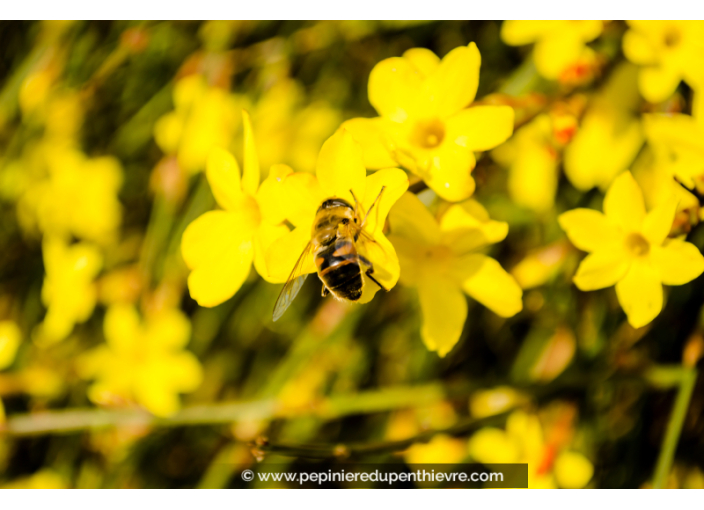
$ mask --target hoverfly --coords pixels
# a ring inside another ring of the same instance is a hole
[[[312,229],[311,240],[304,249],[293,269],[276,302],[273,313],[273,321],[279,320],[298,293],[308,275],[302,271],[308,256],[313,253],[317,272],[322,284],[322,296],[332,295],[340,300],[357,301],[362,296],[363,284],[362,272],[382,289],[389,291],[373,277],[374,268],[371,262],[360,253],[356,244],[361,235],[368,242],[377,243],[363,228],[370,213],[379,200],[386,186],[384,186],[365,215],[360,203],[350,189],[355,202],[354,206],[342,198],[331,198],[324,200],[318,208]]]

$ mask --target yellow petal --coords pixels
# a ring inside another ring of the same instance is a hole
[[[18,326],[12,321],[0,321],[0,370],[4,369],[11,365],[15,358],[16,353],[21,341],[21,332]]]
[[[279,196],[281,210],[283,211],[284,217],[296,226],[307,225],[311,225],[314,219],[316,212],[323,200],[330,197],[321,188],[317,178],[311,174],[298,172],[287,176],[284,181],[283,190],[283,196]],[[351,197],[349,203],[353,203]]]
[[[502,24],[501,31],[501,37],[504,42],[510,45],[515,46],[523,45],[532,43],[547,33],[554,30],[559,21],[547,20],[507,20]]]
[[[311,239],[311,225],[300,226],[279,238],[270,245],[265,254],[266,265],[268,270],[270,279],[273,281],[285,282],[289,277],[301,255]],[[303,268],[303,273],[312,273],[316,271],[313,254],[311,253],[305,262]]]
[[[561,31],[560,33],[554,34],[550,37],[541,40],[536,43],[534,50],[534,58],[536,67],[542,76],[551,79],[558,79],[563,71],[571,64],[578,60],[584,48],[584,44],[579,38],[579,34],[569,31]]]
[[[278,164],[272,166],[269,172],[269,176],[263,181],[257,192],[256,198],[263,221],[274,225],[284,222],[287,218],[284,203],[288,198],[285,181],[288,176],[294,173],[288,165]]]
[[[467,306],[466,299],[457,285],[453,282],[441,277],[425,277],[419,282],[418,291],[423,317],[423,323],[421,331],[421,335],[426,346],[431,351],[436,351],[440,357],[444,357],[454,346],[460,338],[467,315]]]
[[[473,151],[484,151],[494,148],[508,139],[513,134],[514,112],[510,106],[487,106],[476,106],[459,111],[447,120],[448,139]]]
[[[244,131],[244,154],[242,182],[242,187],[243,191],[253,196],[255,195],[260,183],[260,169],[259,164],[250,117],[248,112],[244,110],[242,112]]]
[[[368,87],[369,95],[369,101],[379,114],[395,122],[403,122],[418,111],[422,80],[422,75],[412,63],[404,58],[396,57],[382,60],[375,66],[370,74]]]
[[[388,121],[381,117],[377,117],[372,119],[360,118],[354,118],[343,123],[342,128],[348,131],[359,144],[362,148],[364,163],[367,169],[372,169],[388,168],[398,165],[388,149],[390,142],[384,128]]]
[[[180,349],[186,346],[190,339],[191,335],[191,325],[189,319],[180,310],[174,309],[167,309],[148,319],[145,330],[145,334],[148,338],[152,347],[158,347],[164,349]]]
[[[428,49],[424,48],[412,48],[403,53],[403,58],[411,62],[420,73],[425,77],[429,76],[438,66],[440,62],[439,58],[435,53]]]
[[[557,483],[561,488],[570,489],[580,489],[585,487],[589,482],[593,475],[594,468],[591,462],[583,455],[576,452],[567,451],[559,454],[555,461],[554,468],[554,472]]]
[[[216,147],[209,154],[206,165],[206,175],[214,196],[217,202],[223,209],[228,210],[234,209],[239,205],[243,198],[241,186],[239,165],[234,157],[228,151]]]
[[[563,213],[558,217],[558,221],[561,227],[566,233],[572,244],[583,251],[592,252],[618,241],[621,237],[621,235],[616,227],[605,215],[598,211],[584,208],[579,208]]]
[[[444,143],[433,155],[430,161],[430,170],[421,174],[427,185],[441,197],[451,202],[457,202],[469,198],[475,190],[475,182],[471,174],[476,162],[474,154],[465,148],[452,143]]]
[[[443,214],[441,221],[442,239],[441,244],[451,247],[454,253],[463,254],[482,246],[499,242],[505,238],[508,232],[508,223],[496,221],[490,219],[485,209],[475,200],[469,200],[452,206]]]
[[[481,63],[481,57],[476,45],[473,41],[467,46],[458,47],[451,51],[445,56],[432,74],[426,79],[424,86],[430,102],[432,110],[436,115],[442,118],[452,115],[464,108],[474,100],[479,82],[479,71]]]
[[[350,190],[361,200],[365,195],[366,173],[361,148],[349,132],[341,128],[323,144],[317,161],[316,172],[321,188],[326,197],[343,197],[353,204],[353,200]]]
[[[153,415],[161,417],[167,417],[175,413],[180,407],[180,402],[177,394],[168,388],[161,385],[151,384],[147,382],[135,388],[135,397],[140,404]]]
[[[142,340],[141,323],[140,318],[135,308],[129,305],[114,305],[109,307],[105,315],[104,322],[104,332],[107,343],[112,349],[118,352],[130,352],[134,345],[138,345]]]
[[[479,462],[488,464],[495,463],[512,463],[519,460],[519,451],[515,442],[502,430],[494,428],[483,428],[473,435],[469,441],[469,453],[473,459]]]
[[[248,218],[246,210],[236,212],[212,211],[204,214],[189,225],[183,235],[181,247],[183,256],[187,266],[193,270],[188,279],[189,289],[192,297],[202,306],[216,306],[233,296],[239,289],[249,273],[253,257],[253,245],[252,240],[257,224]]]
[[[612,222],[622,228],[625,232],[635,231],[639,231],[645,216],[645,207],[643,195],[641,190],[629,171],[625,171],[614,180],[606,194],[603,207],[606,217]]]
[[[642,229],[642,234],[653,244],[657,246],[661,245],[669,234],[673,224],[678,204],[678,200],[674,197],[661,204],[650,211],[646,216],[643,222]]]
[[[449,231],[468,228],[481,230],[485,234],[488,243],[494,243],[502,241],[506,236],[508,232],[508,224],[505,222],[491,220],[487,211],[477,200],[470,199],[459,204],[451,205],[443,215],[440,223],[442,231]]]
[[[181,138],[183,130],[183,118],[175,112],[170,112],[158,119],[154,125],[154,135],[155,141],[161,150],[166,154],[175,154],[178,148]]]
[[[554,154],[545,145],[537,144],[531,144],[522,149],[519,157],[509,166],[508,188],[511,199],[517,204],[537,212],[543,212],[553,208],[558,181],[557,160]]]
[[[225,250],[206,264],[197,266],[188,277],[188,285],[191,296],[200,306],[212,307],[222,303],[234,295],[240,288],[249,274],[253,258],[253,244],[251,236],[246,239],[239,239],[229,244]]]
[[[648,324],[660,313],[663,303],[663,291],[660,276],[657,271],[644,260],[636,259],[632,264],[626,276],[616,284],[616,291],[619,302],[627,315],[628,321],[634,328],[639,328]]]
[[[375,236],[375,243],[361,238],[358,244],[359,251],[373,264],[373,276],[385,289],[390,290],[395,286],[398,281],[400,274],[400,263],[393,245],[381,232],[377,232]],[[361,304],[371,301],[375,294],[380,289],[378,285],[369,279],[364,275],[364,286],[362,296],[358,302]],[[363,267],[363,273],[366,273],[366,267]]]
[[[623,37],[623,50],[626,57],[632,62],[636,64],[643,65],[651,64],[655,63],[656,57],[656,53],[649,39],[641,32],[631,29],[626,32]]]
[[[646,67],[641,70],[639,76],[639,88],[644,98],[650,102],[657,103],[664,101],[670,97],[675,91],[682,77],[676,70],[666,66],[663,65],[659,66]]]
[[[467,257],[468,261],[477,266],[476,272],[463,281],[462,287],[465,292],[498,315],[505,317],[511,317],[522,310],[522,290],[513,277],[503,269],[497,261],[481,254],[474,254]]]
[[[390,209],[408,189],[409,181],[406,173],[399,169],[395,168],[387,168],[373,173],[366,178],[366,192],[362,202],[363,209],[368,215],[364,224],[365,230],[372,235],[383,226]],[[372,210],[372,203],[376,202]],[[382,186],[384,189],[382,193]]]
[[[263,222],[257,231],[254,238],[254,266],[258,273],[262,278],[270,283],[284,283],[286,279],[275,279],[270,276],[266,262],[265,254],[274,242],[288,233],[289,229],[284,225],[273,225]]]
[[[182,237],[181,247],[182,255],[187,266],[191,269],[211,263],[215,259],[221,257],[223,253],[233,245],[252,238],[257,226],[245,210],[233,211],[209,211],[199,217],[187,226]]]
[[[629,267],[629,263],[623,250],[618,249],[618,246],[614,245],[611,247],[604,247],[587,256],[580,264],[573,280],[576,286],[581,290],[586,291],[595,290],[608,287],[614,285],[624,277]]]
[[[391,228],[391,232],[396,236],[411,240],[416,240],[431,245],[437,244],[440,240],[441,233],[437,222],[417,196],[409,192],[405,192],[399,199],[391,209],[389,215],[389,220]]]
[[[651,254],[650,258],[652,263],[659,271],[663,283],[667,285],[682,285],[691,281],[696,278],[704,272],[704,258],[697,247],[691,243],[676,239],[671,239],[663,246],[651,246]]]

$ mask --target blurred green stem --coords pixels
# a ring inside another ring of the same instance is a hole
[[[10,435],[19,436],[76,432],[115,426],[160,426],[164,427],[223,424],[247,420],[269,420],[294,416],[315,415],[325,419],[332,419],[350,415],[386,411],[402,408],[426,406],[459,395],[466,396],[477,387],[465,384],[446,387],[439,383],[419,386],[404,386],[330,397],[322,400],[316,405],[303,409],[288,409],[275,398],[266,398],[254,401],[194,406],[184,409],[169,418],[157,418],[142,410],[121,410],[81,409],[40,412],[10,416],[0,431]]]
[[[416,443],[426,443],[438,434],[457,435],[470,433],[487,426],[502,427],[511,411],[506,411],[500,414],[482,418],[467,418],[460,420],[454,425],[446,429],[427,430],[415,436],[402,440],[371,443],[323,445],[301,445],[273,444],[265,443],[258,447],[261,451],[286,456],[322,459],[346,458],[364,455],[387,453],[395,452],[404,450]]]
[[[671,471],[675,453],[696,381],[698,375],[696,369],[678,366],[673,367],[657,367],[648,372],[648,379],[652,384],[665,388],[675,386],[679,387],[672,412],[669,420],[656,466],[654,476],[653,487],[657,489],[664,488],[669,474]]]

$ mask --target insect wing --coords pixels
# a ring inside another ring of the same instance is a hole
[[[302,272],[307,257],[310,253],[313,245],[309,242],[300,256],[280,294],[279,295],[275,304],[273,314],[273,321],[277,321],[282,316],[289,306],[300,290],[308,274]]]

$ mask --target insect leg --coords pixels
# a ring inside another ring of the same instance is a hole
[[[372,210],[379,200],[384,191],[386,186],[382,186],[380,192],[370,207],[370,208],[367,212],[360,226],[364,226],[369,215]]]
[[[375,279],[372,275],[373,271],[373,267],[370,267],[365,273],[367,277],[377,284],[381,289],[387,292],[391,289],[388,289],[385,287]]]
[[[328,288],[323,283],[322,288],[321,295],[322,297],[326,297],[330,292]]]

